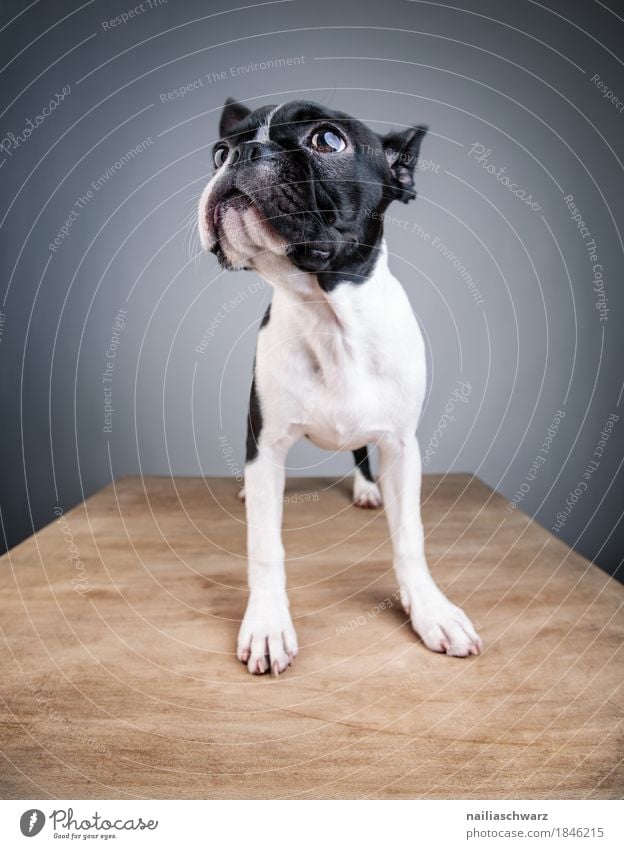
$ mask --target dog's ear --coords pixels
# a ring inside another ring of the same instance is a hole
[[[228,98],[224,105],[223,111],[221,115],[219,127],[219,133],[221,138],[229,136],[236,125],[251,113],[250,109],[232,98]]]
[[[392,199],[396,199],[406,203],[416,197],[416,192],[414,188],[414,173],[418,160],[421,143],[428,129],[426,126],[421,125],[402,131],[392,132],[381,137],[384,153],[391,172],[391,180],[389,193]]]

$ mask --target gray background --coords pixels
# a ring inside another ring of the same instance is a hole
[[[609,414],[622,416],[622,220],[622,114],[590,80],[596,73],[624,100],[622,4],[582,3],[412,2],[276,2],[231,11],[225,2],[145,2],[127,23],[106,29],[102,23],[134,7],[130,2],[3,4],[0,22],[2,69],[0,136],[18,135],[64,85],[72,89],[61,105],[14,150],[0,152],[2,292],[1,377],[4,467],[0,484],[5,544],[12,545],[53,518],[55,504],[66,509],[117,476],[127,474],[228,475],[242,467],[245,413],[256,329],[270,295],[250,273],[220,273],[212,256],[200,258],[192,221],[196,201],[211,169],[210,154],[221,106],[227,95],[257,105],[304,97],[350,112],[380,132],[414,123],[429,123],[415,204],[391,206],[386,231],[393,267],[408,292],[426,336],[431,382],[419,432],[422,447],[433,449],[427,471],[471,471],[510,499],[525,484],[521,507],[550,529],[590,462]],[[616,422],[598,465],[558,535],[613,574],[621,561],[622,457],[624,423]],[[609,313],[600,321],[586,246],[562,199],[571,192],[598,246]],[[330,455],[302,443],[290,455],[290,474],[342,474],[351,469],[350,455]],[[128,311],[112,369],[113,432],[104,433],[104,374],[115,315]],[[533,211],[468,154],[475,142],[492,151],[488,159],[534,197],[542,209]],[[56,253],[49,248],[80,197],[125,154],[148,138],[143,151],[117,168],[79,211]],[[430,441],[459,379],[472,388],[434,444]],[[558,409],[566,414],[535,479],[526,479]],[[432,243],[436,236],[469,272],[483,300],[477,304],[456,266]],[[161,95],[201,78],[204,84],[163,104]],[[299,65],[254,70],[253,64],[302,56]],[[195,350],[208,330],[202,354]],[[430,238],[413,233],[418,224]]]

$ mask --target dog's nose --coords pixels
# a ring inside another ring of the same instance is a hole
[[[270,142],[261,142],[253,140],[241,144],[238,150],[239,155],[238,159],[241,163],[265,159],[275,155],[278,149],[277,146]]]

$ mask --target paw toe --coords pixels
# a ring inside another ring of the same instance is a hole
[[[412,603],[412,624],[414,631],[418,634],[429,649],[437,652],[441,652],[454,657],[466,657],[472,655],[479,655],[483,647],[482,641],[468,618],[461,609],[444,599],[444,603],[432,604],[429,608],[428,604],[419,604],[416,611]],[[401,591],[401,598],[404,605],[407,600],[402,597],[408,594]]]
[[[373,481],[369,481],[362,477],[357,476],[354,482],[353,502],[355,506],[365,509],[375,509],[381,506],[382,500],[380,491],[378,485]]]
[[[269,672],[275,676],[283,672],[291,665],[298,650],[296,635],[286,605],[271,611],[266,606],[258,606],[254,603],[247,609],[239,634],[237,649],[237,655],[240,661],[246,665],[250,674],[259,675]]]

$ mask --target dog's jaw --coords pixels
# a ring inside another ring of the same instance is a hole
[[[219,182],[220,176],[218,172],[209,182],[202,193],[198,206],[198,226],[201,246],[204,251],[215,253],[222,265],[229,269],[253,269],[260,271],[258,258],[267,253],[280,257],[285,257],[287,252],[287,243],[273,229],[250,197],[240,192],[229,192],[223,197],[219,196]]]

